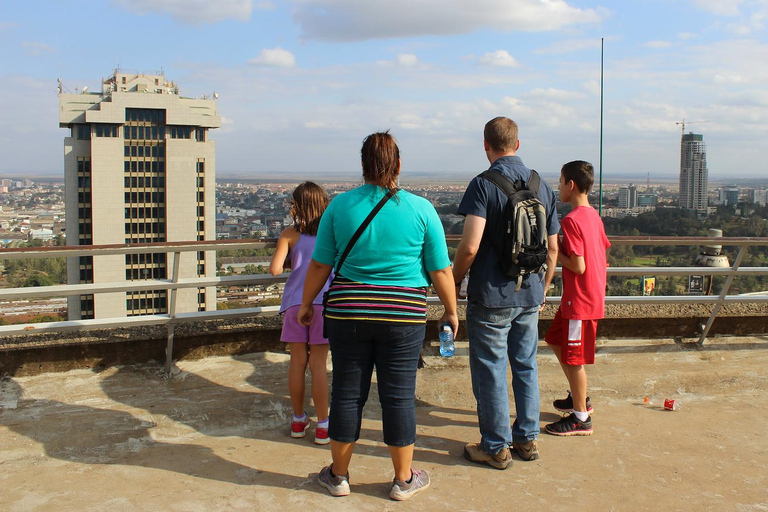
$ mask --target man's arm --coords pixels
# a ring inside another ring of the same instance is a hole
[[[548,235],[547,239],[548,247],[548,252],[546,261],[547,269],[545,273],[545,281],[544,296],[546,297],[553,279],[558,259],[559,249],[559,238],[557,234],[552,235]]]
[[[477,254],[485,227],[486,219],[478,216],[470,214],[466,216],[461,240],[454,258],[453,269],[453,275],[454,283],[458,286],[465,275],[471,266]]]

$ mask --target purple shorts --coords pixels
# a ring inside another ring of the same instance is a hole
[[[297,319],[300,306],[295,306],[291,307],[284,312],[283,324],[280,341],[292,343],[309,343],[310,345],[323,344],[329,344],[328,339],[323,337],[323,325],[324,319],[322,315],[323,309],[321,305],[313,305],[314,309],[314,314],[313,319],[309,327],[300,324]]]

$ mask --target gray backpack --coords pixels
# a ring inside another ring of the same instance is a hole
[[[530,178],[527,184],[520,180],[514,182],[502,173],[488,169],[479,176],[495,184],[508,198],[503,214],[506,224],[504,233],[500,240],[493,241],[501,256],[500,260],[504,274],[517,281],[516,292],[520,289],[523,278],[528,275],[544,273],[547,268],[546,261],[548,253],[547,240],[547,221],[546,210],[539,198],[541,183],[539,175],[532,168]]]

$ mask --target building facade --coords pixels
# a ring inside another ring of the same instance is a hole
[[[696,210],[702,214],[706,214],[707,206],[708,171],[706,161],[706,145],[701,134],[690,133],[682,135],[679,183],[679,198],[678,206],[683,209]]]
[[[637,199],[638,195],[637,187],[633,184],[629,183],[631,184],[627,187],[620,187],[618,195],[618,208],[623,209],[632,209],[637,207],[638,205]]]
[[[67,245],[93,245],[215,240],[215,142],[209,139],[209,130],[221,126],[215,100],[182,98],[175,84],[158,75],[123,73],[119,71],[103,82],[101,93],[59,94],[59,127],[71,129],[64,141]],[[69,284],[111,282],[170,278],[174,254],[149,252],[140,254],[71,258],[68,262],[68,280]],[[69,319],[104,318],[167,313],[168,297],[164,290],[88,295],[68,298]],[[176,312],[212,310],[216,308],[215,287],[178,290]],[[215,251],[182,253],[179,264],[180,278],[215,275]]]
[[[719,192],[719,200],[720,204],[725,205],[733,206],[738,204],[740,196],[740,190],[738,186],[734,185],[730,185],[721,188]]]
[[[765,206],[768,202],[768,190],[764,189],[751,189],[748,195],[749,201],[759,206]]]

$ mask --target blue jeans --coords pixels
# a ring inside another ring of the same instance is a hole
[[[522,308],[507,307],[499,308],[490,308],[471,302],[467,304],[466,325],[469,342],[470,364],[473,392],[477,402],[478,421],[481,434],[481,447],[486,453],[495,454],[513,441],[522,442],[537,438],[539,431],[539,416],[540,410],[538,372],[536,357],[538,342],[538,306]],[[510,429],[509,400],[507,378],[507,364],[508,360],[512,370],[512,384],[516,408],[516,419]]]
[[[333,364],[333,378],[330,411],[329,437],[333,440],[345,443],[355,442],[359,439],[363,409],[368,397],[373,369],[376,368],[380,404],[382,409],[383,439],[388,446],[402,447],[414,444],[416,437],[415,396],[416,375],[419,356],[425,336],[426,324],[391,324],[363,321],[326,319],[326,324]]]

